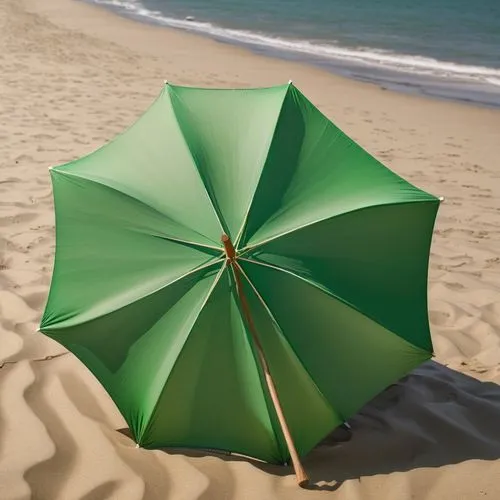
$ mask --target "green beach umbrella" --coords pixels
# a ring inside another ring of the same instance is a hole
[[[144,448],[183,447],[227,450],[274,463],[293,461],[300,484],[307,480],[298,459],[388,385],[393,383],[433,355],[427,312],[427,276],[430,245],[439,200],[397,176],[343,133],[291,84],[269,88],[220,90],[165,85],[157,100],[128,130],[92,154],[51,170],[56,214],[56,256],[51,287],[40,330],[75,354],[92,372],[117,404],[137,443]]]

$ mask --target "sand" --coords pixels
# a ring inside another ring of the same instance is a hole
[[[0,5],[0,500],[146,499],[205,500],[245,500],[330,498],[356,500],[467,500],[500,498],[500,227],[500,111],[400,94],[332,76],[312,67],[264,58],[239,49],[184,33],[143,25],[73,0],[1,0]],[[315,486],[309,491],[297,489],[290,469],[251,463],[233,458],[137,449],[129,438],[115,430],[126,426],[109,397],[81,363],[57,344],[36,332],[50,282],[54,248],[54,217],[48,168],[96,149],[133,122],[159,92],[165,78],[174,83],[204,86],[255,86],[284,83],[290,79],[339,126],[398,173],[423,188],[447,199],[439,213],[432,249],[429,283],[429,307],[436,357],[381,394],[352,419],[353,439],[340,444],[331,436],[304,460]]]

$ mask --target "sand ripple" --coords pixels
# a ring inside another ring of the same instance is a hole
[[[205,41],[134,24],[68,0],[2,0],[0,4],[0,500],[98,500],[103,499],[248,500],[325,498],[325,491],[335,492],[335,499],[432,500],[500,498],[500,257],[500,183],[498,170],[500,114],[451,104],[422,101],[337,79],[287,63],[271,62]],[[48,167],[88,153],[125,128],[151,101],[165,77],[186,84],[240,85],[276,83],[288,80],[292,72],[309,96],[356,138],[408,179],[446,198],[436,228],[430,269],[429,304],[436,358],[386,390],[352,419],[353,439],[340,444],[332,434],[307,457],[306,464],[315,485],[310,492],[296,489],[290,469],[253,463],[233,457],[138,449],[122,430],[124,423],[111,400],[87,370],[60,346],[36,332],[50,282],[54,245],[54,220]],[[138,50],[129,50],[132,39]]]

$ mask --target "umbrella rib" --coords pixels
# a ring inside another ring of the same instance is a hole
[[[218,284],[224,272],[227,268],[226,262],[219,271],[212,285],[208,291],[204,300],[200,308],[182,345],[163,384],[163,386],[157,399],[148,421],[140,437],[136,436],[138,444],[141,444],[141,439],[148,431],[157,411],[158,405],[165,390],[169,379],[172,373],[173,372],[181,354],[185,347],[189,339],[192,329],[196,323],[205,307],[212,293]]]
[[[95,179],[93,179],[70,172],[59,170],[55,168],[51,170],[59,175],[76,178],[98,185],[131,199],[144,206],[156,213],[171,220],[178,225],[196,233],[203,237],[207,238],[204,235],[185,226],[169,216],[161,212],[143,201],[132,195],[124,192],[110,185]],[[214,246],[182,239],[164,235],[161,236],[161,237],[172,242],[195,247],[199,247],[223,252],[221,247]]]
[[[117,312],[137,302],[153,295],[166,288],[195,273],[209,268],[218,264],[223,263],[223,258],[212,258],[207,262],[191,270],[186,272],[182,275],[163,285],[134,299],[133,301],[122,305],[114,309],[73,325],[71,326],[79,326],[104,317]],[[54,330],[53,326],[46,328],[40,328],[40,331],[44,332]]]
[[[417,203],[434,203],[437,201],[441,201],[437,198],[433,199],[426,198],[428,199],[412,200],[394,202],[380,203],[374,205],[370,205],[357,208],[344,212],[336,214],[332,216],[328,216],[313,220],[287,230],[265,239],[252,245],[248,245],[239,251],[239,255],[241,256],[247,253],[290,234],[320,223],[339,217],[346,216],[357,212],[374,208],[390,206],[396,206]]]
[[[336,410],[334,409],[332,405],[324,395],[310,375],[308,371],[303,364],[298,354],[293,347],[288,341],[274,315],[270,309],[268,305],[246,273],[238,263],[236,263],[237,266],[242,275],[243,275],[249,284],[269,316],[271,320],[278,330],[282,337],[290,348],[299,362],[300,364],[307,374],[310,381],[316,389],[323,400],[332,411],[333,413],[338,415],[341,419],[345,421],[345,417]],[[245,258],[240,260],[246,260]]]
[[[171,242],[181,244],[179,245],[191,246],[196,248],[198,247],[216,251],[221,252],[221,256],[223,251],[220,247],[219,247],[208,245],[197,243],[190,241],[172,237],[170,236],[165,236],[161,235],[163,236],[158,236],[161,238]]]
[[[292,84],[291,80],[287,85],[287,89],[284,95],[277,117],[276,121],[268,148],[266,156],[264,160],[260,174],[253,193],[246,211],[240,228],[236,236],[234,244],[235,248],[237,248],[243,235],[248,219],[251,210],[254,203],[255,197],[259,188],[263,173],[266,166],[270,151],[273,145],[274,138],[283,112],[284,106],[285,101]]]
[[[270,269],[287,274],[305,282],[306,283],[336,300],[337,300],[386,330],[388,332],[401,339],[401,338],[389,328],[376,319],[362,311],[353,304],[330,291],[327,288],[316,282],[303,277],[289,270],[273,265],[256,261],[246,258],[240,257],[239,260]],[[426,352],[425,350],[406,341],[415,348],[421,349]]]
[[[169,96],[172,107],[172,110],[176,120],[178,128],[191,158],[196,172],[198,176],[209,201],[222,233],[224,234],[228,233],[228,228],[225,228],[225,226],[222,214],[217,208],[215,203],[211,196],[204,177],[200,171],[198,164],[188,142],[183,129],[179,122],[174,104],[171,98],[169,90],[174,93],[179,101],[182,102],[181,97],[175,92],[175,88],[167,83],[167,95]]]

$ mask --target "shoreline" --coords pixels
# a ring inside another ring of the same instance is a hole
[[[404,98],[429,101],[430,102],[470,107],[496,112],[500,112],[500,99],[498,106],[465,99],[456,99],[435,95],[429,95],[422,91],[403,91],[404,84],[396,84],[397,89],[376,81],[376,77],[369,81],[339,73],[332,72],[322,64],[318,64],[293,57],[289,59],[263,52],[241,44],[224,41],[204,34],[138,20],[107,7],[83,0],[56,0],[50,5],[37,5],[37,0],[23,0],[31,8],[38,13],[46,16],[53,22],[111,42],[120,44],[135,52],[141,52],[154,57],[161,57],[166,54],[160,48],[162,40],[167,40],[179,45],[185,43],[203,51],[209,47],[229,58],[245,57],[256,61],[267,62],[267,66],[293,69],[300,74],[307,71],[310,75],[350,88],[354,87],[360,91],[364,88],[375,89],[380,92],[399,95]],[[144,47],[144,43],[135,44],[122,33],[127,30],[143,38],[146,34],[154,43],[154,47]],[[288,72],[286,77],[279,80],[273,79],[268,85],[283,84],[290,80],[297,82]],[[109,33],[100,25],[105,22],[122,28]],[[79,19],[69,19],[69,11],[78,13]],[[80,16],[92,20],[82,24]],[[90,25],[95,22],[95,27]]]
[[[500,109],[500,87],[489,83],[470,80],[458,77],[446,77],[402,70],[338,57],[328,57],[312,52],[301,52],[266,44],[258,40],[246,41],[237,37],[224,35],[225,28],[213,26],[212,31],[205,31],[196,26],[197,24],[211,26],[209,22],[199,22],[195,19],[188,21],[180,19],[144,15],[125,10],[119,6],[96,3],[90,0],[77,0],[107,11],[126,19],[145,24],[190,35],[194,35],[223,44],[244,49],[255,55],[297,63],[324,70],[333,75],[359,82],[374,84],[384,89],[407,94],[469,104],[492,109]],[[452,66],[459,63],[447,61],[435,61],[436,63]],[[288,39],[276,38],[287,45]],[[259,39],[270,35],[256,35]],[[401,57],[411,57],[401,53]],[[487,68],[480,67],[476,69],[486,70]],[[491,68],[492,73],[499,71]],[[244,30],[240,34],[248,34]]]

